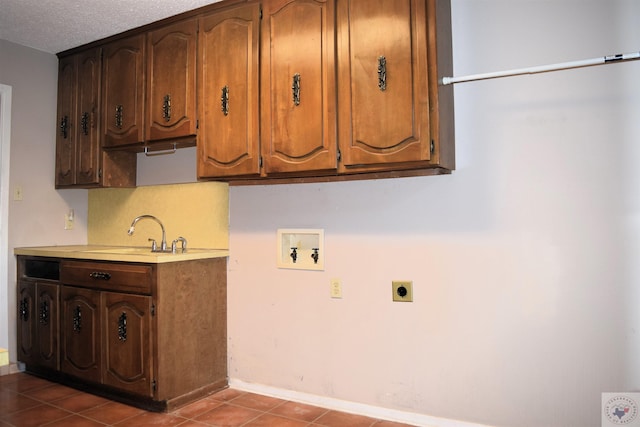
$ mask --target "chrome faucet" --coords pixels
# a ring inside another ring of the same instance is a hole
[[[173,240],[172,244],[172,248],[171,250],[173,254],[177,254],[177,242],[181,242],[182,247],[181,248],[181,252],[183,253],[187,251],[187,241],[184,237],[180,236],[175,240]]]
[[[133,235],[135,228],[136,223],[142,219],[152,219],[160,225],[162,232],[161,248],[158,250],[154,239],[148,239],[153,242],[152,248],[152,252],[167,252],[167,246],[165,229],[163,225],[160,220],[155,217],[151,215],[140,215],[134,219],[128,231],[129,236]]]

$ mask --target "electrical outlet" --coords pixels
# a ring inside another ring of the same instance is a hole
[[[330,294],[332,298],[342,298],[342,291],[341,280],[336,278],[334,278],[330,280]]]
[[[13,200],[16,201],[22,201],[23,199],[23,190],[21,186],[20,185],[16,185],[14,188],[13,195]]]
[[[392,281],[392,297],[393,301],[400,302],[412,302],[413,300],[412,281]]]

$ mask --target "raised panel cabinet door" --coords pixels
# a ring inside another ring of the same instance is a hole
[[[62,345],[61,354],[61,370],[66,373],[87,380],[100,383],[101,379],[101,357],[100,353],[101,347],[100,341],[101,325],[101,319],[99,314],[100,306],[100,292],[87,289],[63,286],[61,296],[62,315],[60,323]]]
[[[334,170],[337,166],[335,75],[334,47],[335,13],[334,0],[276,0],[265,4],[262,32],[262,51],[261,107],[262,121],[261,144],[265,173],[308,172],[323,170]]]
[[[38,283],[36,287],[37,295],[36,301],[37,327],[37,342],[39,365],[58,370],[59,365],[58,349],[59,345],[59,285],[53,284]]]
[[[160,140],[170,138],[180,138],[196,134],[196,66],[197,20],[193,18],[150,32],[147,37],[147,117],[146,121],[148,129],[145,136],[147,140]]]
[[[100,115],[101,54],[101,49],[95,49],[79,55],[78,62],[77,93],[76,140],[77,149],[76,164],[76,184],[85,185],[100,183],[99,169],[100,165],[100,138],[98,122]]]
[[[198,138],[198,177],[203,178],[256,175],[260,173],[259,158],[259,45],[260,7],[257,3],[247,6],[238,7],[227,11],[214,12],[201,18],[199,38],[199,79],[198,83],[200,126]]]
[[[27,364],[38,364],[36,331],[37,319],[34,311],[36,304],[36,296],[35,283],[18,281],[17,298],[17,336],[18,360]]]
[[[338,26],[338,69],[340,85],[338,94],[339,112],[339,138],[342,161],[346,167],[352,166],[424,161],[430,160],[430,137],[427,59],[427,38],[425,0],[338,0],[337,12]]]
[[[107,292],[104,295],[104,358],[105,366],[104,383],[127,391],[152,397],[151,378],[151,297]]]
[[[59,60],[58,81],[57,117],[56,126],[56,148],[55,183],[56,187],[63,186],[67,186],[75,184],[75,157],[76,153],[75,122],[77,116],[76,111],[76,92],[77,56],[69,56]]]
[[[145,35],[141,34],[110,43],[103,47],[103,145],[107,147],[118,146],[139,143],[144,140],[144,109],[145,43]]]

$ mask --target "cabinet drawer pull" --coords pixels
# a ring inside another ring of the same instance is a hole
[[[25,296],[20,302],[19,307],[19,313],[20,319],[24,321],[28,321],[29,315],[29,307],[28,300]]]
[[[111,276],[110,273],[104,272],[92,272],[88,275],[93,279],[100,280],[110,280]]]
[[[68,138],[68,126],[69,128],[68,119],[68,115],[67,117],[66,115],[61,118],[59,128],[60,126],[60,133],[63,138],[66,139]]]
[[[40,324],[44,325],[45,326],[49,324],[50,311],[48,301],[47,302],[46,300],[41,302],[40,309],[39,318]]]
[[[115,108],[115,127],[119,129],[122,129],[123,125],[123,107],[121,104],[117,104]]]
[[[292,89],[293,99],[294,105],[298,106],[300,103],[301,78],[301,74],[297,73],[293,75]]]
[[[88,112],[84,112],[81,116],[81,126],[82,132],[86,137],[89,133],[88,129],[89,127],[89,114]]]
[[[76,306],[74,310],[72,321],[73,329],[74,332],[80,332],[82,328],[82,315],[80,306]]]
[[[162,115],[166,122],[169,122],[171,119],[171,96],[172,95],[168,94],[164,96],[163,100]]]
[[[118,339],[121,341],[125,342],[127,339],[127,317],[126,312],[121,312],[123,313],[119,316],[118,323]]]
[[[378,59],[378,86],[381,91],[385,91],[386,89],[386,57],[381,55]]]
[[[226,85],[222,88],[221,101],[221,110],[226,117],[229,113],[229,87],[230,86]]]

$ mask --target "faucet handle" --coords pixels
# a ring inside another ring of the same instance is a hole
[[[157,250],[157,244],[155,239],[149,238],[148,241],[152,242],[151,250],[152,252],[156,252]]]
[[[172,242],[172,253],[175,254],[177,253],[177,242],[180,241],[182,245],[181,252],[183,253],[187,251],[187,240],[183,237],[180,236]]]

